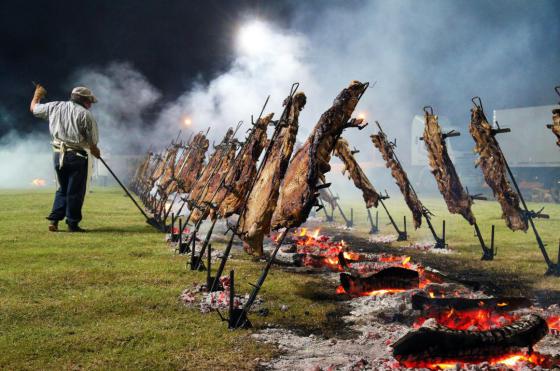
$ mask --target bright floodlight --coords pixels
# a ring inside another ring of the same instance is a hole
[[[257,55],[266,50],[269,41],[270,30],[264,22],[256,20],[241,27],[238,36],[238,45],[240,49],[244,54],[253,55]]]
[[[185,126],[190,126],[192,123],[191,119],[187,117],[185,118],[184,118],[183,122]]]

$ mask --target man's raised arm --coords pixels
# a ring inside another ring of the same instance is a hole
[[[40,100],[46,96],[47,92],[45,88],[41,85],[40,84],[36,84],[35,92],[30,105],[30,110],[33,114],[34,113],[34,109],[36,105],[40,103]]]

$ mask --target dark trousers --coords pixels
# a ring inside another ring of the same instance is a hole
[[[71,151],[65,153],[62,169],[59,166],[59,153],[54,153],[54,166],[57,176],[59,187],[56,192],[52,210],[47,219],[55,221],[60,221],[66,217],[66,223],[75,226],[82,220],[82,207],[85,195],[87,182],[87,157],[83,157]]]

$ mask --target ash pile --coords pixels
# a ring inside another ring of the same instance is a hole
[[[340,304],[339,312],[345,313],[340,334],[329,337],[272,327],[260,331],[252,335],[256,340],[277,345],[282,355],[272,361],[260,364],[263,369],[330,370],[398,370],[411,369],[434,370],[448,369],[465,370],[539,370],[560,368],[560,308],[557,304],[544,309],[525,297],[494,297],[486,294],[484,289],[475,283],[457,281],[437,271],[412,262],[409,256],[361,252],[355,252],[345,241],[335,241],[316,230],[302,228],[288,238],[277,257],[284,266],[292,265],[294,271],[319,274],[328,284],[339,283],[336,292],[347,299]]]

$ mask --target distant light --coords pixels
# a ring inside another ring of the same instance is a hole
[[[253,55],[257,55],[263,51],[267,50],[271,46],[267,44],[271,42],[269,37],[270,33],[270,29],[267,24],[259,20],[255,20],[242,26],[238,35],[238,45],[240,49],[244,54]]]
[[[366,118],[366,112],[360,112],[357,116],[358,120],[359,119],[365,120]]]
[[[183,124],[188,127],[189,126],[192,124],[192,120],[190,118],[186,117],[185,119],[184,117]]]

